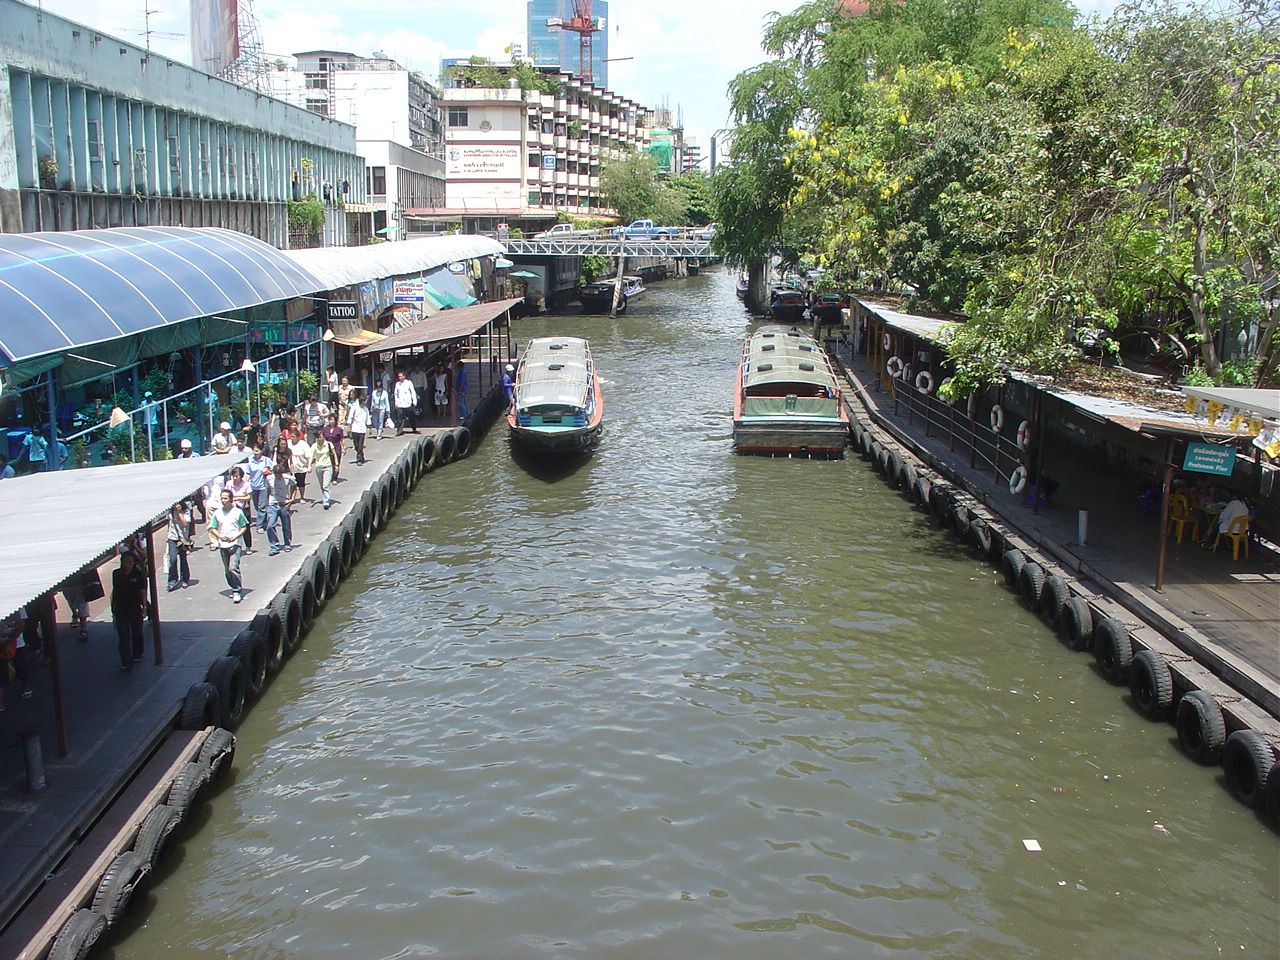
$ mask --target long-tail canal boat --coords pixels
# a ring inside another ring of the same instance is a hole
[[[560,455],[587,449],[597,441],[601,433],[604,406],[600,383],[587,340],[574,337],[543,337],[530,340],[515,373],[512,402],[507,415],[511,436],[531,452]]]
[[[825,457],[842,457],[849,433],[849,418],[829,359],[813,338],[795,327],[771,324],[760,327],[746,339],[737,374],[733,420],[734,445],[739,453]]]

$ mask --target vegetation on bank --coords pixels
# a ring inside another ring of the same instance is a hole
[[[956,368],[955,391],[1001,380],[1006,363],[1043,373],[1061,369],[1075,354],[1076,339],[1095,330],[1113,348],[1118,329],[1153,328],[1194,347],[1193,378],[1275,383],[1280,300],[1276,258],[1280,244],[1280,10],[1273,0],[1240,0],[1210,9],[1151,1],[1122,6],[1108,19],[1079,22],[1073,7],[1059,0],[873,0],[865,15],[845,16],[828,0],[814,0],[771,22],[763,42],[772,59],[739,75],[729,87],[735,119],[729,163],[712,178],[714,218],[725,224],[717,241],[730,260],[747,265],[774,255],[823,267],[831,284],[862,286],[885,280],[910,285],[922,301],[959,317],[946,348]],[[1243,327],[1256,345],[1254,359],[1224,366]]]

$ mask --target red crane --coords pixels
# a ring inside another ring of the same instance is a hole
[[[562,29],[578,33],[580,37],[579,62],[579,77],[588,82],[594,82],[593,73],[592,36],[602,29],[598,20],[593,17],[593,0],[573,0],[572,5],[573,17],[560,21],[559,25]]]

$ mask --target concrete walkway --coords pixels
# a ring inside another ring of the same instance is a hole
[[[906,403],[897,404],[865,363],[845,354],[837,358],[866,401],[892,432],[911,439],[939,463],[945,464],[966,489],[1028,538],[1058,557],[1063,564],[1114,589],[1117,600],[1231,683],[1276,717],[1280,688],[1280,557],[1267,545],[1235,560],[1226,541],[1215,553],[1198,546],[1189,535],[1182,544],[1169,540],[1163,590],[1154,590],[1161,528],[1159,511],[1143,511],[1140,486],[1073,451],[1045,448],[1046,469],[1062,484],[1049,506],[1034,512],[1022,496],[1011,495],[1004,477],[997,480],[990,469],[970,468],[967,447],[959,441],[951,451],[945,426],[933,424],[928,438],[918,411],[909,423]],[[1088,512],[1087,542],[1079,543],[1078,522],[1081,510]]]
[[[164,529],[156,535],[164,664],[155,666],[148,622],[145,659],[129,673],[120,672],[116,640],[106,600],[94,603],[87,642],[68,626],[69,613],[60,597],[58,645],[67,724],[69,756],[57,759],[50,665],[33,666],[33,697],[21,700],[17,681],[5,691],[5,709],[0,714],[0,929],[4,926],[170,732],[182,700],[192,684],[203,680],[211,660],[226,654],[231,641],[300,569],[301,565],[358,504],[361,494],[370,488],[416,436],[411,434],[366,442],[367,463],[358,467],[348,443],[340,480],[332,486],[333,508],[323,511],[314,477],[309,478],[308,494],[316,499],[294,507],[293,551],[269,557],[265,537],[254,530],[253,552],[242,558],[244,602],[233,605],[218,555],[205,547],[207,537],[199,531],[190,560],[192,583],[188,589],[165,592]],[[37,730],[43,749],[48,788],[37,794],[27,794],[22,732]],[[100,571],[109,588],[111,566]]]

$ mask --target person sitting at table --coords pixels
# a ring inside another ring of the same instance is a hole
[[[1248,502],[1239,491],[1231,491],[1231,498],[1218,514],[1211,524],[1205,537],[1201,542],[1201,546],[1211,548],[1219,533],[1229,531],[1232,521],[1240,517],[1248,518],[1251,512]]]

